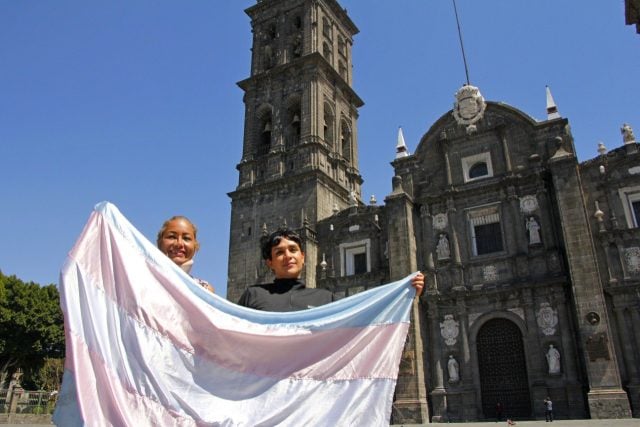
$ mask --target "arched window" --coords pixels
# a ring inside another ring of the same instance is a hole
[[[333,58],[332,51],[330,45],[326,42],[324,42],[323,45],[323,55],[325,58],[329,63],[333,63]]]
[[[267,154],[271,148],[272,140],[272,131],[273,127],[272,118],[272,110],[271,105],[265,104],[258,108],[255,132],[256,144],[256,155],[261,156]]]
[[[345,65],[343,61],[341,59],[339,62],[339,73],[340,75],[345,81],[348,80],[347,77],[347,70]]]
[[[485,162],[478,162],[474,164],[473,164],[469,170],[469,179],[479,178],[480,177],[488,175],[488,170],[487,163]]]
[[[338,37],[338,53],[344,56],[346,56],[346,44],[344,39],[340,34]]]
[[[269,151],[271,146],[272,132],[272,123],[270,117],[262,122],[260,137],[260,141],[258,150],[258,154],[261,155],[267,154]]]
[[[323,20],[323,35],[329,39],[330,41],[332,38],[332,27],[331,23],[328,18],[324,17]]]
[[[490,152],[485,152],[461,158],[462,164],[464,182],[468,182],[487,178],[493,176],[493,171]]]
[[[324,105],[324,139],[326,144],[332,147],[334,146],[334,133],[335,119],[332,111],[330,106],[326,102]]]
[[[351,131],[346,121],[343,120],[341,124],[341,153],[344,158],[349,162],[351,161],[352,144]]]
[[[302,122],[301,110],[299,100],[296,100],[288,107],[287,112],[287,121],[286,144],[289,148],[298,144],[299,144],[301,137],[301,120]]]

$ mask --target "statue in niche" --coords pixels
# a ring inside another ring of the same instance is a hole
[[[436,249],[438,260],[449,259],[450,257],[450,248],[448,239],[446,235],[444,234],[440,234],[438,243]]]
[[[546,358],[548,363],[548,374],[560,374],[560,354],[558,350],[551,343],[548,350],[546,354]]]
[[[528,231],[529,237],[529,245],[541,244],[540,231],[540,226],[536,220],[532,215],[526,222],[526,227]]]
[[[635,143],[635,137],[633,131],[633,130],[629,124],[625,123],[624,123],[621,129],[621,133],[623,136],[623,142],[626,144]]]
[[[449,355],[449,359],[447,365],[448,372],[449,376],[449,382],[452,383],[458,382],[460,378],[459,375],[459,365],[457,361],[454,357],[453,355]]]

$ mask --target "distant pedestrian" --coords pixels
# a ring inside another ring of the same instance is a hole
[[[549,396],[544,400],[545,410],[545,416],[546,422],[553,422],[553,405],[552,401]]]

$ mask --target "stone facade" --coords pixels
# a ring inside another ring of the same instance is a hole
[[[418,269],[426,273],[428,288],[414,307],[412,329],[405,348],[392,414],[394,424],[494,419],[498,402],[505,414],[521,418],[544,418],[543,399],[550,395],[558,419],[640,417],[640,152],[630,127],[623,128],[623,146],[580,164],[577,159],[568,120],[554,110],[545,121],[537,121],[507,104],[483,101],[477,89],[467,85],[459,90],[456,106],[427,128],[413,155],[398,156],[393,162],[393,190],[382,205],[360,202],[360,178],[357,162],[357,108],[363,104],[351,88],[351,45],[358,30],[335,0],[263,0],[247,10],[255,33],[251,77],[239,84],[245,91],[245,140],[238,187],[231,193],[232,209],[228,296],[234,302],[247,286],[271,279],[259,258],[259,238],[282,224],[301,230],[306,239],[306,283],[346,296],[402,278]],[[292,56],[291,40],[302,40],[300,53]],[[289,134],[287,128],[297,114],[301,127]]]

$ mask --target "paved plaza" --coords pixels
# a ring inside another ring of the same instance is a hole
[[[599,420],[557,420],[552,423],[548,423],[543,420],[527,421],[516,421],[516,427],[541,427],[546,425],[554,427],[635,427],[640,427],[640,419],[633,418],[631,419]],[[506,420],[498,422],[471,422],[465,423],[461,422],[436,424],[406,425],[398,425],[394,427],[440,426],[455,427],[498,427],[507,426]]]
[[[640,419],[595,420],[558,420],[551,423],[547,423],[543,420],[531,421],[524,421],[516,422],[516,427],[541,427],[545,425],[552,427],[640,427]],[[507,426],[506,420],[499,422],[480,422],[458,423],[417,424],[396,425],[393,427],[418,427],[431,426],[435,427],[440,426],[445,427],[498,427]],[[48,424],[3,424],[4,426],[15,427],[40,427]]]

